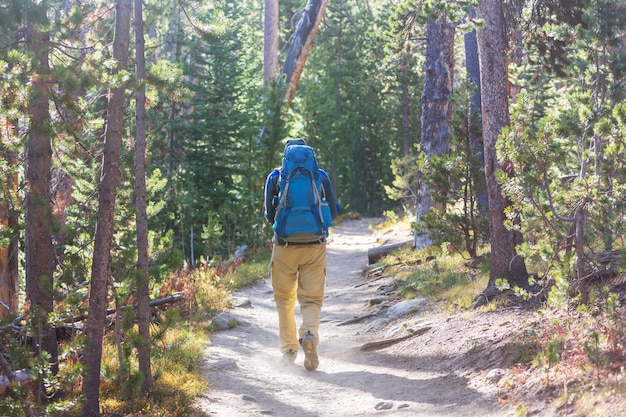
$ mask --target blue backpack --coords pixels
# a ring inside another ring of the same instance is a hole
[[[278,203],[273,228],[277,237],[289,243],[306,243],[321,241],[327,237],[329,227],[333,225],[329,207],[325,197],[321,174],[312,148],[305,145],[290,145],[285,150],[282,166],[279,172],[279,186]]]

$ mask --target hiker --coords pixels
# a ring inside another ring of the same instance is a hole
[[[326,280],[326,241],[328,230],[338,213],[338,206],[332,184],[327,174],[318,167],[313,151],[302,138],[287,140],[282,167],[274,170],[268,175],[265,187],[265,218],[274,228],[273,247],[271,266],[271,279],[279,320],[280,349],[284,364],[294,364],[300,345],[305,353],[304,365],[307,370],[314,371],[318,366],[317,345],[319,341],[318,330]],[[302,322],[300,327],[296,332],[295,308],[296,298],[300,307]]]

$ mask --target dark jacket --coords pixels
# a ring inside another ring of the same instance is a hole
[[[265,186],[265,208],[264,215],[266,219],[270,224],[274,223],[276,211],[278,204],[279,185],[278,182],[280,173],[280,169],[277,168],[268,175]],[[324,189],[324,194],[331,210],[331,215],[334,220],[337,217],[339,208],[333,186],[326,172],[320,169],[320,173],[322,177],[322,185]]]

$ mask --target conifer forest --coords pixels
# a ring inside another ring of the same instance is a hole
[[[446,244],[473,260],[486,247],[490,258],[489,282],[483,294],[486,300],[505,279],[513,287],[528,289],[550,284],[551,291],[585,304],[589,298],[588,282],[623,276],[626,250],[626,6],[625,0],[233,0],[0,0],[0,363],[5,386],[0,386],[0,415],[55,415],[51,405],[76,401],[83,417],[99,415],[101,406],[103,342],[113,325],[125,336],[118,355],[135,360],[139,369],[127,370],[129,390],[151,391],[155,369],[151,367],[151,303],[171,295],[166,289],[181,271],[232,260],[238,249],[268,250],[273,230],[263,219],[263,187],[269,171],[280,165],[285,139],[304,137],[333,183],[343,215],[411,217],[417,248]],[[80,393],[72,398],[68,385]]]

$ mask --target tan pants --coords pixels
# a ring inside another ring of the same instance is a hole
[[[275,244],[273,248],[271,267],[271,277],[274,296],[279,318],[280,351],[284,352],[288,350],[299,351],[299,341],[309,330],[315,337],[316,341],[320,341],[318,330],[326,280],[326,243],[308,245],[291,245],[286,247]],[[297,333],[296,331],[295,308],[296,298],[299,303],[302,323]]]

